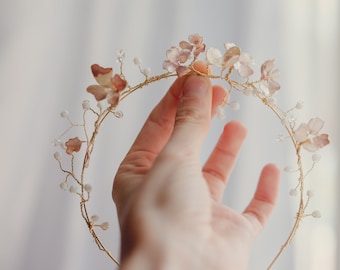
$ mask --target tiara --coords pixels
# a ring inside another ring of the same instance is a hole
[[[166,58],[162,66],[165,72],[158,75],[152,75],[150,68],[143,67],[141,59],[137,58],[132,59],[139,73],[143,74],[144,80],[138,84],[130,85],[124,73],[125,55],[124,50],[119,51],[117,55],[118,72],[114,73],[113,68],[105,68],[97,64],[91,66],[92,73],[97,83],[87,87],[87,92],[92,95],[96,101],[96,107],[88,100],[82,101],[82,119],[79,124],[72,120],[67,110],[61,112],[61,117],[66,119],[68,126],[52,143],[62,149],[53,153],[64,176],[63,180],[60,184],[61,189],[77,195],[80,200],[80,212],[93,238],[99,249],[105,252],[113,262],[119,265],[118,261],[104,245],[96,230],[106,230],[110,227],[108,222],[99,222],[98,215],[89,213],[88,206],[92,192],[92,186],[86,181],[86,171],[90,164],[91,156],[95,146],[95,141],[106,119],[110,116],[118,118],[123,117],[123,113],[118,109],[120,104],[132,93],[152,83],[171,77],[179,77],[191,74],[196,74],[213,79],[219,79],[226,83],[229,95],[235,92],[255,98],[266,106],[276,117],[281,124],[283,132],[276,136],[277,141],[290,141],[295,152],[296,168],[286,167],[284,172],[297,174],[297,184],[290,190],[289,195],[299,197],[295,221],[287,238],[269,265],[268,269],[272,268],[285,249],[292,241],[303,218],[308,217],[321,218],[321,213],[317,210],[309,211],[308,206],[314,192],[305,188],[305,180],[321,157],[319,150],[329,143],[328,134],[320,132],[324,125],[324,121],[317,117],[311,119],[305,122],[299,122],[295,117],[294,112],[303,108],[303,102],[299,101],[289,109],[283,110],[277,104],[277,93],[280,89],[280,85],[277,80],[280,72],[275,66],[275,60],[267,60],[260,67],[260,77],[255,80],[249,80],[253,73],[254,60],[251,55],[243,51],[233,43],[225,43],[223,52],[213,47],[208,48],[199,34],[189,35],[188,40],[179,41],[178,46],[171,46],[166,52]],[[230,106],[234,110],[238,110],[241,105],[237,102],[228,102],[224,100],[217,108],[217,115],[219,119],[224,119],[224,105]],[[80,127],[81,131],[77,137],[68,138],[69,131],[76,127]],[[311,153],[308,168],[302,158],[302,151]],[[76,168],[80,163],[80,169]]]

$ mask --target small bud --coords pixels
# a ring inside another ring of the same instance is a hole
[[[313,197],[314,195],[313,191],[309,190],[306,192],[306,193],[309,198]]]
[[[54,158],[58,161],[60,161],[62,156],[60,152],[58,151],[57,150],[54,154]]]
[[[289,173],[290,172],[294,172],[295,171],[293,167],[289,166],[286,166],[284,169],[285,172]]]
[[[276,141],[280,142],[284,141],[285,138],[283,134],[281,133],[276,136]]]
[[[234,110],[239,110],[240,108],[240,104],[237,102],[232,102],[230,105],[231,109]]]
[[[225,118],[225,113],[224,109],[220,104],[218,107],[217,105],[216,111],[217,117],[222,120],[223,119]]]
[[[281,122],[282,125],[285,126],[289,124],[287,117],[286,117],[282,119]]]
[[[118,63],[122,63],[124,61],[125,57],[125,52],[122,48],[117,54],[117,61]]]
[[[297,190],[295,189],[291,189],[289,193],[290,196],[296,196],[297,194]]]
[[[67,182],[63,181],[64,182],[60,183],[59,187],[63,190],[65,191],[68,189],[68,185]]]
[[[269,97],[268,99],[268,103],[272,105],[276,105],[277,103],[277,98],[275,97]]]
[[[314,161],[315,163],[319,161],[320,161],[321,157],[321,155],[317,153],[314,153],[312,156],[313,163]]]
[[[95,222],[99,220],[99,216],[97,215],[92,215],[91,217],[91,221]]]
[[[107,222],[104,222],[98,226],[103,230],[107,230],[109,227],[109,223]]]
[[[86,192],[90,193],[92,190],[92,186],[89,184],[85,184],[84,188]]]
[[[75,186],[70,186],[69,191],[72,193],[76,193],[77,191],[77,187]]]
[[[321,212],[318,210],[314,210],[311,215],[313,216],[311,217],[317,218],[321,218]]]
[[[69,118],[69,112],[66,110],[65,110],[61,112],[60,115],[62,118]]]
[[[303,108],[303,101],[298,101],[296,105],[295,106],[296,110],[297,108],[298,110]]]
[[[90,104],[89,100],[84,100],[82,103],[82,107],[84,111],[85,109],[85,111],[90,109]]]
[[[62,141],[59,139],[54,139],[52,143],[53,143],[54,146],[58,146],[62,144]]]
[[[97,106],[101,111],[103,108],[103,106],[101,102],[99,102],[98,101]]]
[[[139,64],[140,66],[142,62],[140,58],[136,57],[133,59],[134,64],[139,66]]]
[[[151,69],[149,68],[144,68],[143,71],[143,73],[145,76],[149,76],[151,72]]]

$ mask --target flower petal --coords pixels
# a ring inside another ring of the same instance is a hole
[[[178,59],[179,51],[180,50],[176,47],[173,46],[166,51],[166,55],[169,61],[173,63],[177,63]]]
[[[226,51],[224,55],[224,63],[228,63],[229,61],[233,59],[233,61],[236,61],[232,64],[235,64],[237,60],[238,61],[240,54],[241,56],[241,51],[237,46],[233,46],[227,50]]]
[[[296,141],[301,143],[302,142],[306,141],[308,139],[309,131],[309,126],[307,124],[303,123],[295,130],[294,134],[294,138]]]
[[[267,78],[268,73],[275,67],[275,60],[266,60],[261,66],[261,80],[266,80]]]
[[[316,118],[312,118],[308,123],[309,129],[310,129],[310,133],[313,135],[315,135],[321,130],[324,125],[324,121],[317,117]]]
[[[163,69],[167,70],[169,72],[174,72],[178,66],[178,64],[176,63],[174,63],[168,60],[165,60],[163,63]]]
[[[247,78],[253,74],[253,71],[248,65],[242,64],[240,65],[239,66],[238,71],[239,75],[243,78]]]
[[[206,58],[209,64],[214,65],[220,67],[222,66],[223,60],[222,53],[216,48],[209,48],[206,53]]]
[[[127,81],[121,78],[121,76],[117,74],[116,73],[112,79],[112,84],[113,88],[117,90],[119,92],[125,89],[127,85]]]
[[[79,152],[80,149],[82,144],[81,140],[77,137],[73,138],[72,138],[68,140],[65,144],[66,148],[66,153],[70,155],[74,152]]]
[[[322,135],[315,136],[312,140],[314,145],[318,147],[319,149],[329,144],[330,143],[329,139],[328,134],[320,134]]]
[[[111,79],[113,71],[112,68],[104,68],[98,65],[98,64],[95,64],[91,65],[91,70],[98,84],[104,87],[111,87]]]
[[[280,84],[272,79],[271,79],[269,80],[268,81],[268,87],[270,91],[271,94],[273,94],[281,88]]]
[[[194,46],[188,42],[186,41],[182,41],[179,43],[179,47],[182,49],[186,49],[192,51],[192,50]]]
[[[202,36],[198,34],[191,34],[193,35],[189,35],[188,39],[190,43],[192,43],[196,48],[201,46],[201,45],[203,41],[203,36]]]
[[[91,85],[87,87],[87,92],[88,92],[94,95],[95,99],[98,101],[102,100],[106,98],[107,93],[104,87],[103,87],[99,85]]]
[[[107,95],[107,102],[115,107],[118,105],[120,96],[119,93],[120,92],[114,91],[110,91]]]
[[[180,77],[188,73],[189,71],[190,73],[190,69],[186,66],[179,66],[176,68],[176,72],[178,76],[179,77]]]
[[[180,51],[178,55],[178,62],[181,63],[185,63],[190,57],[191,51],[187,49],[184,49]]]

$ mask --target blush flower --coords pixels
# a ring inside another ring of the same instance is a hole
[[[96,64],[92,64],[91,69],[92,73],[98,84],[99,85],[91,85],[87,88],[87,92],[93,94],[96,100],[99,101],[103,100],[106,98],[108,103],[114,106],[118,105],[120,94],[120,92],[126,88],[127,84],[126,80],[125,80],[118,74],[113,75],[113,71],[112,68],[104,68]]]
[[[314,152],[320,149],[330,143],[329,139],[328,138],[328,134],[319,134],[320,131],[324,125],[324,121],[319,118],[315,117],[317,118],[313,118],[307,123],[309,124],[303,123],[301,123],[299,127],[294,131],[294,139],[304,147],[307,151]]]
[[[192,53],[195,60],[200,53],[204,51],[206,46],[203,42],[203,37],[197,34],[189,35],[188,41],[181,41],[179,44],[179,48],[174,46],[170,47],[166,52],[167,59],[163,63],[163,69],[167,70],[168,72],[172,72],[176,71],[178,76],[183,76],[191,70],[185,64],[188,60],[192,58]]]
[[[66,153],[70,155],[74,153],[72,152],[79,152],[82,144],[82,141],[77,137],[69,139],[65,144],[66,148]]]
[[[280,84],[275,80],[279,78],[280,73],[278,69],[274,69],[275,65],[275,60],[266,60],[261,66],[261,81],[265,82],[270,94],[272,95],[273,94],[280,89]]]
[[[214,48],[208,48],[206,55],[206,61],[210,64],[222,68],[222,70],[229,70],[232,66],[237,70],[239,75],[243,78],[247,78],[253,74],[253,70],[249,67],[254,64],[253,58],[249,54],[241,52],[240,48],[238,48],[235,44],[231,43],[225,43],[226,52],[223,55],[218,49]]]

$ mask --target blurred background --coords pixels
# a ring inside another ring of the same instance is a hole
[[[90,65],[96,63],[118,69],[116,61],[117,52],[123,48],[126,52],[125,73],[131,85],[144,80],[131,60],[136,56],[142,59],[144,67],[151,67],[151,74],[161,74],[166,49],[194,33],[203,34],[206,45],[223,49],[224,42],[233,42],[256,59],[258,77],[261,63],[268,59],[275,59],[281,72],[280,83],[282,87],[278,94],[278,103],[284,109],[292,107],[301,99],[305,107],[295,115],[302,123],[314,116],[325,120],[324,132],[330,134],[331,145],[321,151],[322,158],[306,181],[307,188],[315,192],[309,210],[319,209],[323,215],[321,219],[305,218],[293,242],[278,261],[273,269],[324,269],[331,270],[340,269],[339,252],[339,200],[339,119],[339,59],[339,17],[340,5],[338,0],[287,0],[281,1],[253,0],[175,0],[171,1],[141,0],[48,0],[13,0],[0,2],[0,114],[1,132],[0,179],[1,183],[0,196],[1,223],[0,228],[0,269],[23,270],[51,269],[116,269],[113,263],[96,247],[80,214],[78,197],[58,188],[64,177],[53,157],[55,150],[52,141],[69,126],[59,113],[66,109],[75,122],[81,122],[83,100],[88,98],[95,107],[94,99],[84,89],[95,82],[90,72]],[[122,119],[108,118],[99,137],[86,178],[93,186],[93,197],[89,206],[91,212],[110,222],[110,230],[100,233],[104,244],[119,258],[119,230],[117,225],[115,208],[111,198],[112,180],[120,161],[128,150],[148,114],[163,95],[173,80],[167,79],[133,94],[120,108],[125,113]],[[249,133],[224,198],[225,203],[242,211],[253,194],[261,168],[266,162],[275,162],[282,168],[295,165],[293,151],[288,142],[279,143],[274,139],[283,129],[276,119],[257,99],[236,95],[231,98],[240,102],[242,108],[238,111],[226,110],[226,120],[214,120],[202,153],[202,162],[207,157],[226,121],[237,118],[247,126]],[[267,226],[255,242],[249,268],[253,270],[265,269],[288,236],[298,207],[298,199],[288,195],[290,189],[296,186],[296,175],[283,173],[278,205]],[[82,131],[74,128],[69,135],[75,135]]]

